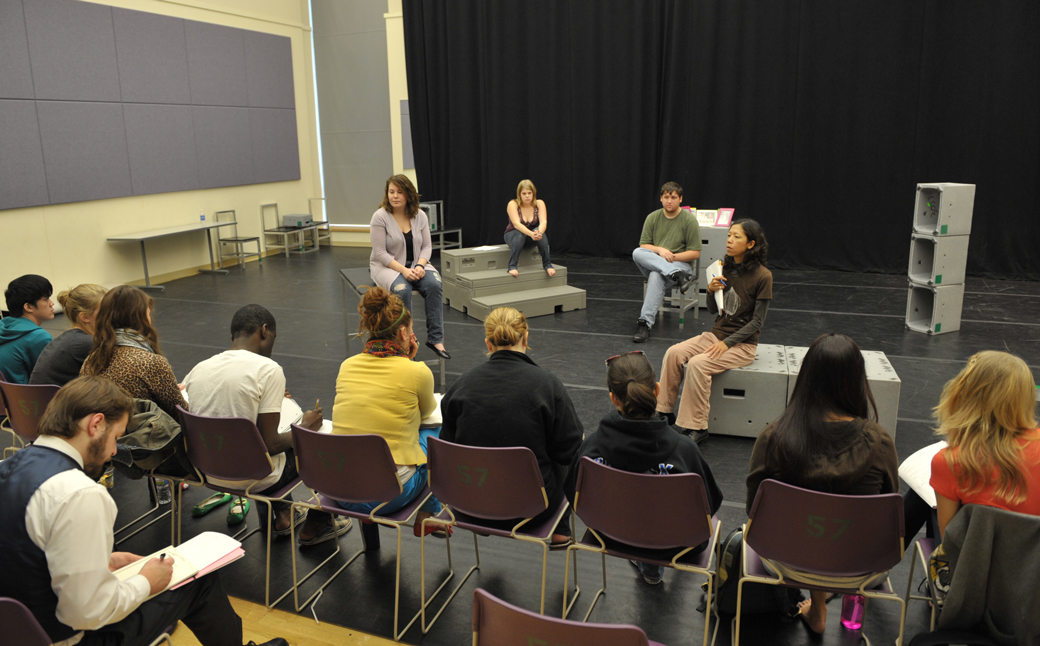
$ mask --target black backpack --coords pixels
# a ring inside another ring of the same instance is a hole
[[[720,559],[717,570],[718,584],[714,599],[719,613],[731,615],[736,614],[737,594],[737,583],[739,578],[742,556],[743,528],[739,527],[730,532],[722,542]],[[744,583],[741,604],[742,614],[754,614],[779,613],[785,619],[797,617],[798,613],[797,604],[805,598],[798,589],[757,583]]]

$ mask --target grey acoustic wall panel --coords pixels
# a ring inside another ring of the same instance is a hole
[[[36,101],[50,202],[59,203],[120,197],[132,194],[123,117],[123,106],[117,103],[61,102]]]
[[[22,5],[21,0],[0,0],[0,98],[17,98],[30,99],[34,98]]]
[[[176,18],[117,8],[112,9],[121,93],[123,102],[142,103],[191,104],[184,20]]]
[[[254,183],[295,180],[300,179],[299,156],[296,116],[295,110],[251,108],[250,119],[254,169]]]
[[[281,108],[295,108],[295,95],[292,63],[291,40],[287,37],[251,31],[244,31],[245,55],[249,102],[250,107]]]
[[[36,99],[119,102],[120,96],[111,7],[74,0],[23,0],[30,57]]]
[[[205,188],[249,184],[255,182],[254,178],[249,109],[243,108],[194,106],[192,109],[200,187]]]
[[[168,105],[124,104],[124,116],[131,173],[132,188],[134,195],[161,193],[195,189],[199,186],[191,106]]]
[[[248,99],[243,30],[189,20],[184,22],[189,66],[189,75],[192,103],[196,105],[249,106]]]
[[[0,100],[0,210],[47,204],[48,198],[35,102],[24,100]]]

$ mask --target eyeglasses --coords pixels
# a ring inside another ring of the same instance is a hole
[[[630,354],[636,354],[643,355],[645,359],[645,353],[641,350],[636,350],[624,353],[610,357],[605,360],[605,365],[609,368],[610,363],[616,359],[622,356],[626,356]]]

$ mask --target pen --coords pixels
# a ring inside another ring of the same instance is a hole
[[[164,560],[166,555],[165,553],[161,553],[159,560],[162,561]]]

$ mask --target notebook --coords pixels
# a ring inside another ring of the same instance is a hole
[[[166,589],[175,589],[241,558],[245,553],[238,541],[224,534],[213,532],[204,532],[177,547],[169,546],[115,571],[117,578],[122,581],[138,574],[149,560],[165,555],[165,559],[173,559],[173,573],[170,583]]]
[[[932,507],[936,507],[937,503],[935,491],[930,485],[931,467],[932,460],[939,450],[947,446],[946,441],[940,441],[917,451],[904,460],[898,469],[898,475],[926,502]]]

